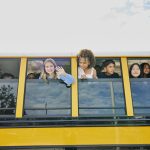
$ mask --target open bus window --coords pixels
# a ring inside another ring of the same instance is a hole
[[[15,115],[16,104],[17,96],[18,83],[19,73],[20,63],[20,59],[6,59],[2,58],[1,60],[0,58],[0,116],[7,115]]]
[[[24,111],[24,115],[28,115],[36,117],[41,116],[70,116],[71,114],[71,90],[59,77],[58,79],[58,75],[55,71],[56,66],[60,66],[64,69],[67,74],[70,74],[71,70],[71,67],[70,58],[52,58],[54,59],[48,58],[37,58],[35,59],[28,59],[27,76],[26,83]]]
[[[95,67],[97,73],[97,77],[100,78],[120,78],[121,74],[120,66],[120,62],[116,60],[110,59],[104,59],[106,60],[101,59],[97,59],[97,63]]]
[[[134,110],[134,114],[137,115],[142,115],[147,116],[145,115],[150,115],[150,81],[150,76],[149,78],[150,72],[150,67],[149,69],[150,62],[150,58],[131,58],[129,59],[128,59],[129,77],[130,77],[131,91],[133,103]]]
[[[124,94],[123,89],[122,78],[120,60],[119,58],[111,58],[113,59],[107,58],[97,58],[96,60],[96,64],[95,69],[97,72],[97,76],[100,78],[94,79],[85,79],[87,80],[80,79],[78,80],[79,96],[79,115],[82,116],[124,116],[125,114],[125,109]],[[106,77],[107,74],[102,76],[99,74],[106,72],[106,68],[105,68],[109,63],[110,61],[111,63],[111,75],[108,77]]]

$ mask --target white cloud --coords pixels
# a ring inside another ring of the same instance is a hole
[[[135,54],[143,50],[149,54],[150,54],[150,47],[148,39],[150,39],[150,29],[149,27],[150,23],[149,10],[145,8],[143,0],[131,0],[128,6],[127,0],[83,0],[62,0],[30,0],[22,1],[16,0],[12,1],[10,0],[0,1],[0,16],[1,20],[0,27],[0,54],[3,55],[69,55],[76,55],[77,51],[83,48],[88,48],[93,50],[97,54],[113,54],[131,54],[130,50]]]

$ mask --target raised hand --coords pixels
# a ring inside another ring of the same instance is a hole
[[[66,72],[65,71],[62,67],[58,66],[57,65],[56,70],[57,76],[64,75],[62,76],[66,76]]]

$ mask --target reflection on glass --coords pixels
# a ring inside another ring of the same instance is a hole
[[[130,79],[131,87],[132,96],[134,109],[134,113],[137,114],[150,114],[150,79],[146,78],[148,79],[144,78],[140,78],[142,79]]]
[[[30,80],[27,80],[26,83],[25,105],[24,107],[25,111],[24,110],[25,115],[34,115],[38,116],[42,115],[55,116],[63,116],[70,115],[71,111],[70,110],[70,92],[71,94],[70,88],[66,88],[66,86],[58,81],[59,80],[50,80],[49,83],[44,81],[45,80],[39,80],[34,79]]]
[[[12,79],[8,80],[10,79],[4,80],[5,79],[0,79],[0,115],[14,115],[15,113],[16,104],[17,94],[18,80],[16,79],[10,80]]]
[[[123,92],[122,81],[121,79],[101,79],[97,80],[83,80],[85,81],[79,80],[79,114],[82,115],[121,115],[125,115],[124,94]]]

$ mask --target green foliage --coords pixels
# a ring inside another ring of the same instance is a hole
[[[6,109],[9,108],[14,108],[15,110],[16,104],[16,97],[14,92],[13,91],[13,87],[12,87],[9,85],[5,86],[7,85],[3,85],[2,87],[1,85],[0,92],[0,108],[7,108],[3,110],[0,110],[0,115],[4,115],[8,114],[6,115],[11,114],[15,114],[15,111],[11,109]]]

